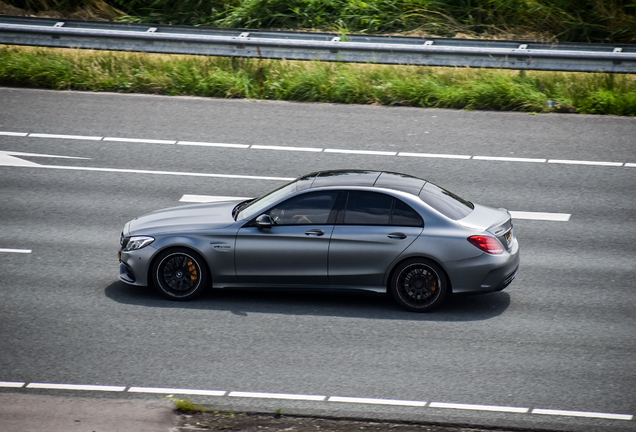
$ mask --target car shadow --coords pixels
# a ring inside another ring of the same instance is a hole
[[[193,300],[180,302],[165,299],[152,288],[131,286],[117,280],[105,288],[105,295],[110,299],[119,303],[146,307],[180,309],[227,311],[240,316],[246,316],[250,313],[267,313],[289,315],[308,315],[418,321],[479,321],[493,318],[503,313],[510,305],[510,295],[504,292],[480,295],[455,297],[449,299],[440,308],[428,313],[415,313],[402,310],[388,295],[364,291],[320,290],[242,289],[223,289],[209,290]]]

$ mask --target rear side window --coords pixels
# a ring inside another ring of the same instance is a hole
[[[399,200],[391,196],[380,193],[368,192],[359,192],[351,191],[348,195],[345,207],[344,217],[342,223],[349,225],[370,225],[423,226],[423,222],[419,214],[406,204]]]
[[[450,219],[457,220],[462,219],[470,214],[474,208],[474,205],[470,202],[463,199],[447,190],[437,186],[432,183],[428,182],[422,189],[419,196],[424,202]]]

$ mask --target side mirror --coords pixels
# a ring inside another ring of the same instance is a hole
[[[264,229],[268,229],[272,227],[273,223],[273,222],[270,216],[266,214],[262,214],[256,218],[255,223],[258,228]]]

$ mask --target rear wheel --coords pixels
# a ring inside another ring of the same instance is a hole
[[[154,286],[165,296],[171,299],[178,300],[184,300],[192,298],[201,293],[208,283],[208,275],[207,268],[203,259],[196,253],[190,250],[183,248],[177,248],[164,251],[157,257],[152,268],[151,275]]]
[[[390,283],[391,293],[398,304],[409,311],[420,312],[424,312],[429,311],[439,306],[445,299],[448,289],[448,283],[445,275],[441,268],[431,261],[422,259],[413,259],[402,263],[394,270]]]

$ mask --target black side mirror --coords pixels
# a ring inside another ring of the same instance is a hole
[[[273,223],[273,222],[270,216],[266,214],[262,214],[256,218],[255,223],[258,228],[264,229],[268,229],[272,227]]]

